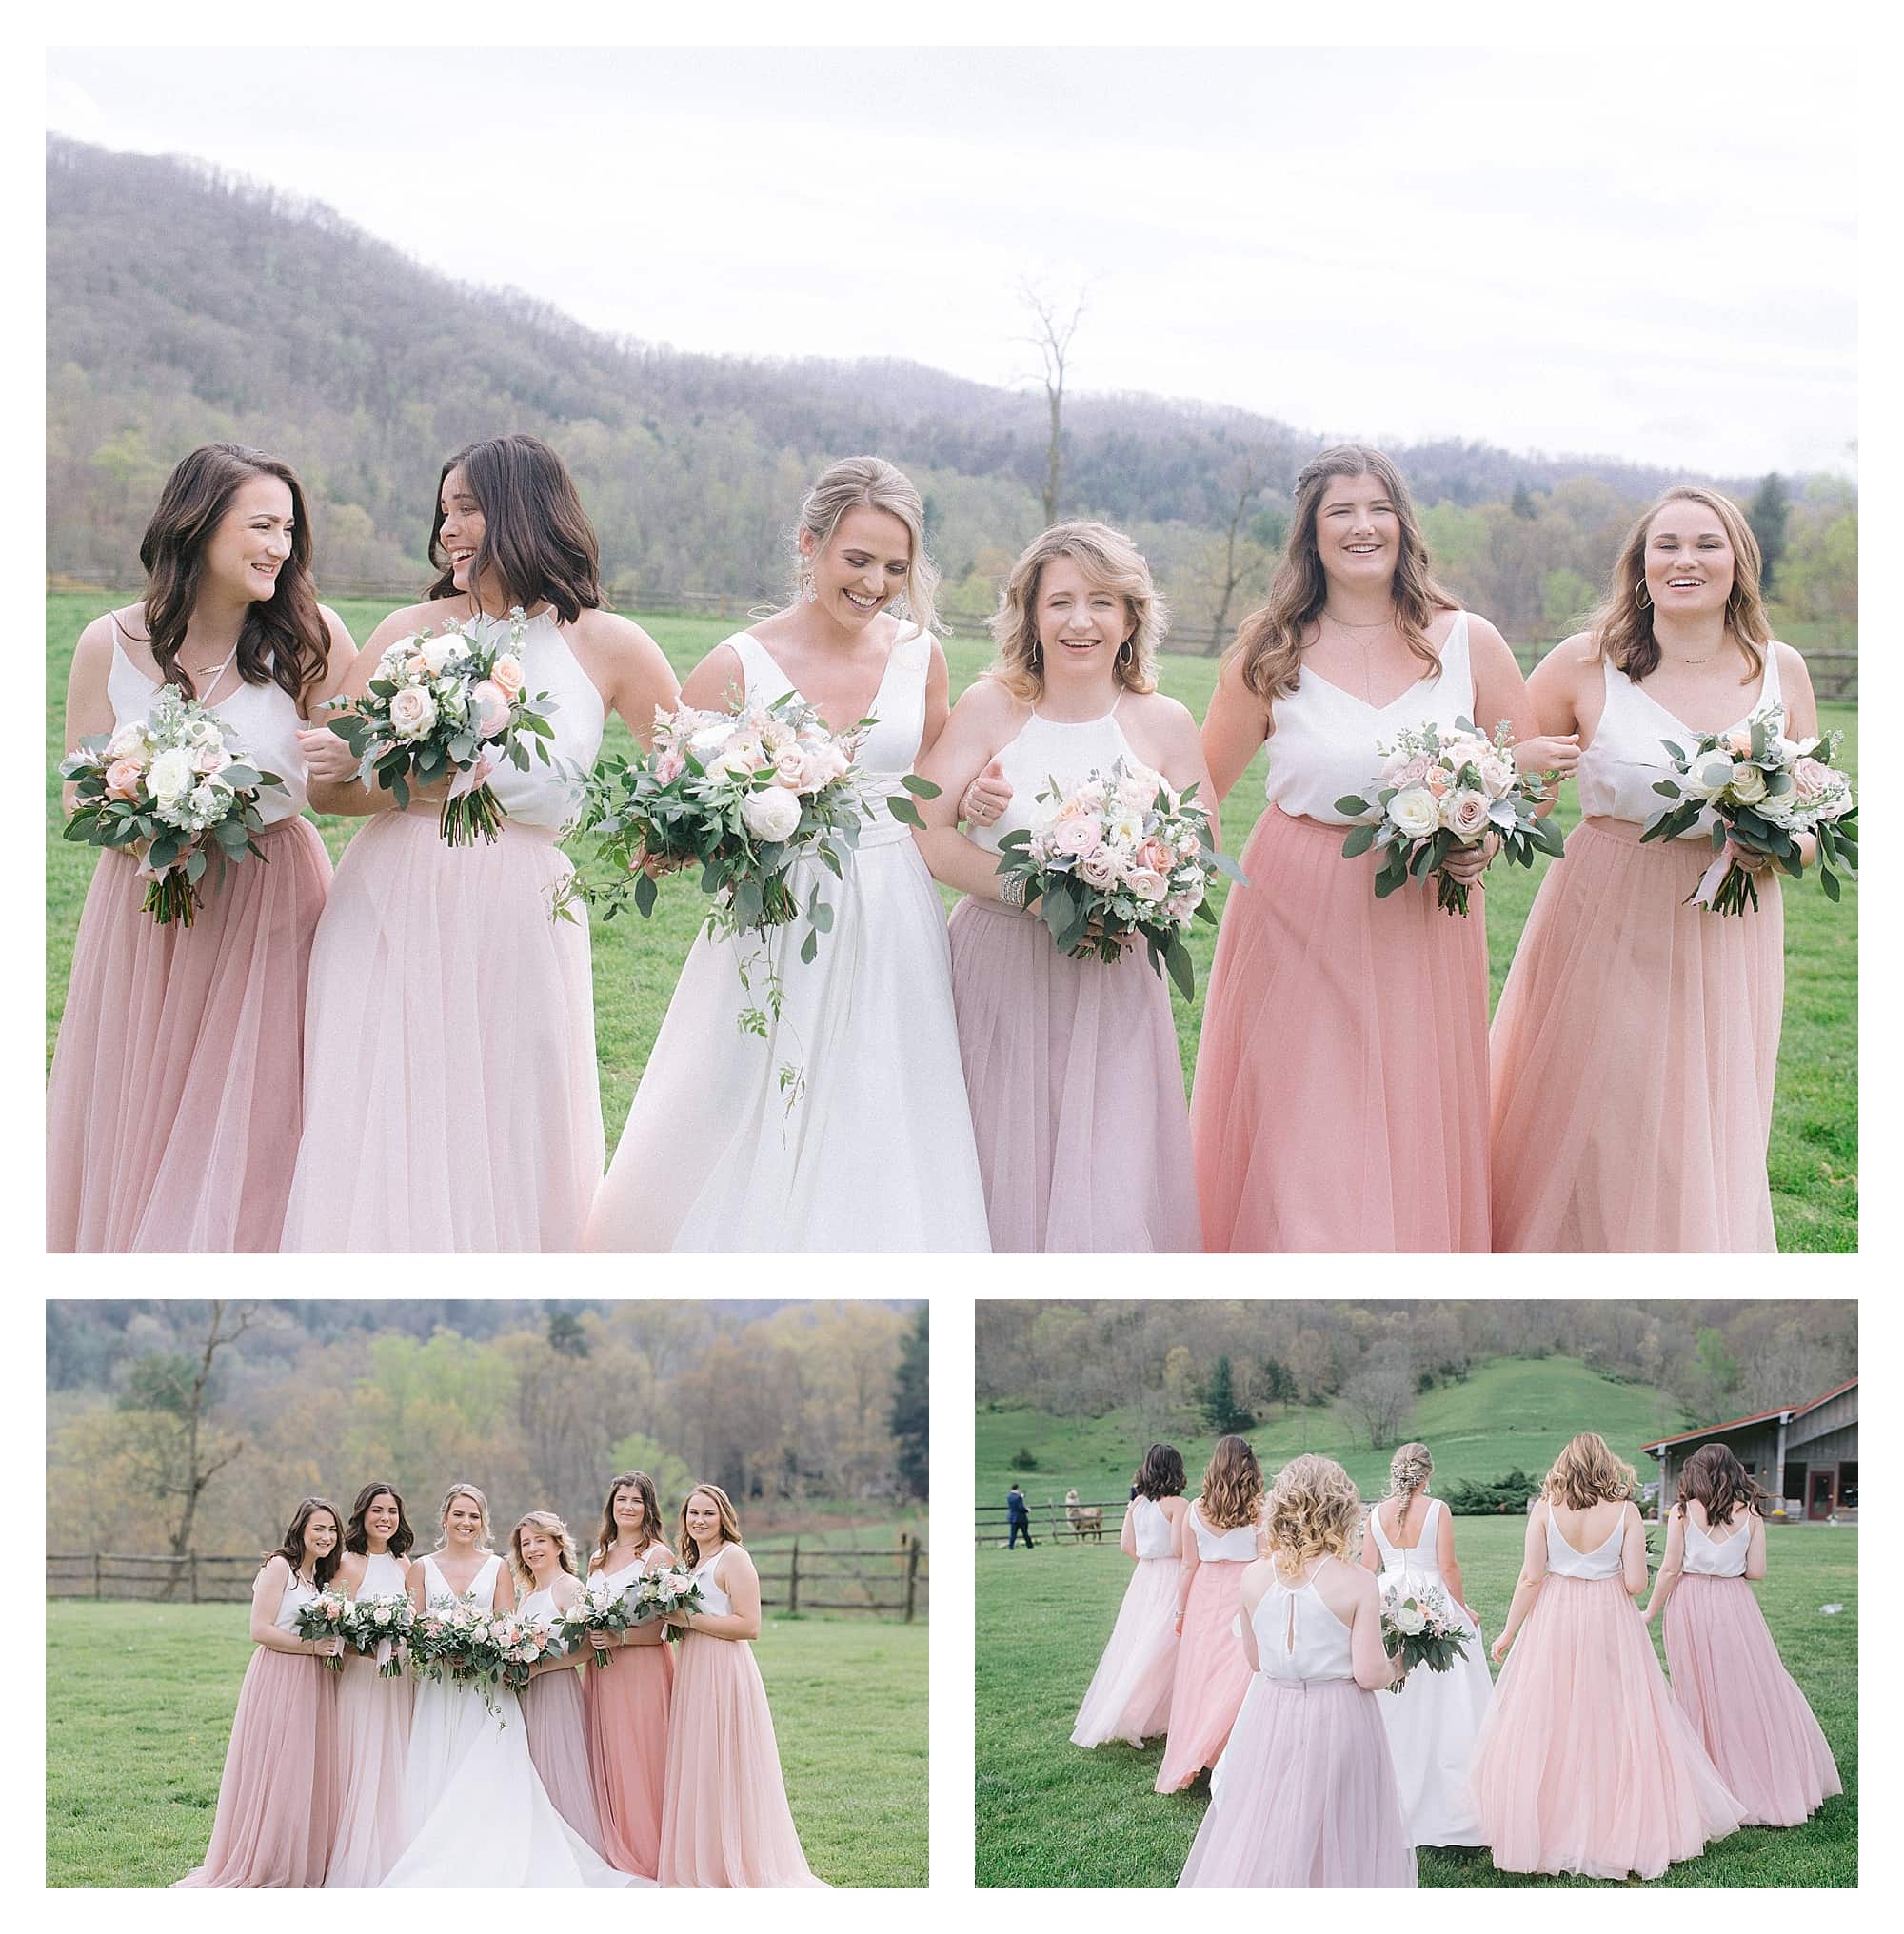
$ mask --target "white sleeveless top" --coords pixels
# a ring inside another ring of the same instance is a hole
[[[711,1569],[728,1547],[724,1545],[695,1567],[692,1575],[700,1586],[703,1601],[702,1611],[724,1616],[731,1613],[731,1601],[728,1595],[713,1578]]]
[[[1381,1582],[1398,1584],[1404,1576],[1418,1581],[1438,1583],[1441,1581],[1437,1547],[1438,1514],[1446,1509],[1442,1499],[1431,1499],[1413,1544],[1398,1548],[1383,1529],[1378,1506],[1371,1508],[1367,1521],[1381,1556]]]
[[[510,819],[521,824],[560,832],[579,813],[583,799],[582,782],[599,755],[606,716],[601,694],[577,659],[552,608],[528,619],[521,645],[526,699],[545,691],[555,703],[548,716],[554,738],[547,741],[551,763],[545,764],[531,749],[527,772],[504,758],[490,775],[487,782]],[[507,636],[507,619],[486,616],[482,622],[487,637]]]
[[[520,1603],[518,1609],[526,1620],[553,1623],[559,1615],[551,1587],[538,1588]]]
[[[1735,1519],[1726,1538],[1715,1538],[1687,1513],[1681,1569],[1687,1574],[1743,1578],[1753,1529],[1748,1512]]]
[[[1219,1532],[1205,1524],[1199,1503],[1193,1502],[1188,1510],[1188,1520],[1197,1541],[1200,1562],[1206,1563],[1229,1562],[1238,1563],[1254,1562],[1258,1556],[1258,1532],[1255,1524],[1247,1524]]]
[[[426,1604],[431,1607],[441,1607],[467,1599],[483,1609],[493,1609],[495,1586],[504,1561],[499,1554],[491,1553],[475,1576],[467,1592],[458,1594],[438,1568],[433,1554],[424,1555]]]
[[[1440,671],[1433,680],[1415,682],[1384,707],[1375,707],[1304,667],[1295,692],[1273,701],[1273,729],[1267,740],[1266,800],[1285,813],[1335,826],[1355,823],[1336,807],[1338,798],[1363,796],[1383,763],[1377,740],[1391,741],[1398,731],[1430,722],[1452,732],[1460,718],[1473,718],[1475,692],[1469,651],[1469,613],[1458,612],[1445,643],[1439,647]]]
[[[883,801],[899,790],[898,780],[913,770],[922,742],[931,649],[930,635],[903,626],[891,648],[882,680],[868,712],[877,721],[863,743],[858,761],[865,777],[864,796],[871,802]],[[766,704],[797,689],[771,655],[751,633],[741,632],[724,641],[738,656],[744,668],[745,701]],[[881,809],[862,825],[859,851],[910,842],[911,829]],[[846,729],[828,720],[833,729]]]
[[[306,1582],[299,1574],[293,1573],[286,1588],[282,1600],[272,1621],[273,1626],[288,1632],[295,1632],[300,1608],[316,1601],[320,1595],[319,1589]]]
[[[399,1560],[387,1551],[367,1553],[365,1573],[356,1594],[361,1599],[402,1595],[405,1590],[405,1578]]]
[[[1581,816],[1616,819],[1642,826],[1676,802],[1653,790],[1655,782],[1678,777],[1661,740],[1670,740],[1689,755],[1703,735],[1676,718],[1609,660],[1603,662],[1604,706],[1591,741],[1582,751],[1577,771]],[[1755,711],[1781,700],[1775,643],[1768,643],[1761,685],[1756,700],[1727,732],[1743,725]],[[1713,814],[1707,809],[1681,838],[1710,841]]]
[[[1316,1589],[1313,1572],[1303,1584],[1292,1588],[1273,1567],[1273,1582],[1256,1608],[1252,1621],[1257,1642],[1259,1674],[1277,1682],[1313,1682],[1353,1679],[1351,1629],[1328,1607]]]
[[[1558,1575],[1589,1579],[1597,1579],[1620,1576],[1622,1569],[1622,1546],[1625,1521],[1623,1511],[1616,1517],[1613,1529],[1602,1543],[1592,1551],[1583,1553],[1576,1549],[1562,1534],[1550,1505],[1547,1522],[1547,1563],[1549,1571]]]
[[[1108,712],[1092,720],[1069,723],[1041,718],[1035,711],[997,756],[1013,796],[1009,805],[993,824],[971,829],[972,842],[997,854],[1004,834],[1029,830],[1041,808],[1038,796],[1050,790],[1054,780],[1060,798],[1072,792],[1095,772],[1106,773],[1120,758],[1140,765],[1115,717],[1123,693]]]
[[[1172,1528],[1169,1518],[1159,1502],[1140,1495],[1130,1504],[1129,1512],[1134,1528],[1134,1541],[1139,1560],[1166,1559],[1171,1558]]]
[[[295,734],[304,723],[289,695],[278,683],[250,684],[243,682],[209,709],[232,736],[233,740],[261,770],[277,774],[284,789],[262,792],[258,808],[261,820],[268,826],[301,814],[307,806],[307,770]],[[115,642],[107,684],[115,727],[144,722],[161,688],[160,683],[130,658],[128,639],[115,613],[109,614]],[[224,681],[224,672],[208,690]]]
[[[631,1563],[613,1572],[599,1572],[594,1575],[603,1577],[619,1591],[625,1591],[629,1583],[648,1568],[648,1561],[656,1549],[661,1548],[660,1541],[654,1541]]]

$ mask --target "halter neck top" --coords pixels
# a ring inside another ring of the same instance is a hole
[[[548,715],[553,733],[546,765],[532,753],[526,772],[506,758],[490,774],[488,783],[510,819],[523,825],[560,832],[578,814],[583,800],[583,781],[598,757],[605,723],[605,710],[598,688],[579,662],[552,608],[528,618],[521,645],[526,697],[546,692],[553,703]],[[481,621],[486,637],[507,636],[507,619],[486,616]]]
[[[399,1559],[387,1551],[367,1553],[365,1573],[356,1595],[360,1598],[390,1597],[402,1594],[405,1589],[405,1576]]]
[[[288,1632],[296,1631],[299,1611],[305,1606],[314,1602],[320,1595],[318,1588],[308,1583],[299,1574],[293,1572],[285,1589],[281,1602],[272,1621],[273,1626]]]
[[[1015,831],[1029,831],[1042,806],[1038,796],[1055,789],[1060,799],[1078,788],[1096,772],[1107,774],[1117,759],[1142,765],[1131,748],[1115,716],[1124,697],[1121,691],[1110,710],[1093,720],[1071,722],[1051,720],[1034,711],[997,757],[1013,795],[1009,806],[991,826],[972,826],[969,835],[975,844],[997,854],[1003,836]]]
[[[1324,1603],[1315,1585],[1315,1570],[1300,1586],[1290,1586],[1273,1567],[1272,1583],[1251,1617],[1257,1642],[1259,1674],[1278,1682],[1311,1682],[1353,1679],[1351,1628]]]
[[[724,1542],[721,1548],[700,1562],[693,1569],[692,1576],[699,1583],[703,1601],[702,1609],[705,1612],[724,1616],[732,1612],[731,1601],[727,1593],[713,1577],[712,1569],[728,1547]]]

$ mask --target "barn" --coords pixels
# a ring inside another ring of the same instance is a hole
[[[1640,1447],[1656,1461],[1659,1471],[1659,1509],[1662,1515],[1677,1498],[1677,1476],[1688,1457],[1703,1444],[1717,1441],[1727,1445],[1790,1519],[1855,1521],[1857,1513],[1857,1377],[1854,1377],[1811,1401],[1695,1430]]]

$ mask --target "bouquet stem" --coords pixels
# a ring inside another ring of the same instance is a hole
[[[1446,913],[1466,918],[1469,911],[1469,887],[1467,883],[1457,881],[1444,871],[1437,874],[1438,885],[1438,905]]]
[[[200,902],[198,895],[182,867],[168,870],[149,883],[141,911],[150,913],[158,924],[177,923],[188,929],[193,923]]]
[[[445,800],[440,816],[440,834],[451,846],[471,845],[479,835],[489,843],[495,842],[506,816],[492,788],[486,782],[465,795]]]

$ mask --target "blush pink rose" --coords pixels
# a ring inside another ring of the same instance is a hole
[[[1795,791],[1801,799],[1815,799],[1824,796],[1832,787],[1831,768],[1811,758],[1800,758],[1792,768]]]
[[[1140,864],[1132,868],[1126,876],[1125,884],[1139,898],[1155,903],[1163,901],[1167,892],[1167,883],[1162,874],[1150,866]]]
[[[141,788],[142,769],[135,760],[126,758],[114,760],[108,767],[105,776],[105,783],[108,794],[126,799],[137,799]]]
[[[470,698],[473,717],[479,739],[489,740],[498,737],[506,728],[508,721],[509,699],[492,679],[480,681],[471,689]]]
[[[1100,842],[1095,844],[1080,858],[1077,871],[1093,887],[1107,888],[1116,882],[1118,860],[1112,849]]]
[[[1055,851],[1082,860],[1100,851],[1102,841],[1101,831],[1098,820],[1092,817],[1076,816],[1060,819],[1050,834],[1050,843]]]
[[[488,681],[494,684],[504,695],[506,700],[513,701],[522,691],[524,683],[524,670],[520,660],[512,654],[506,653],[499,655],[491,669]]]
[[[1161,872],[1167,871],[1172,863],[1173,856],[1163,842],[1154,837],[1145,840],[1138,849],[1135,858],[1138,866]]]
[[[671,748],[662,755],[657,764],[657,775],[664,783],[673,781],[684,769],[684,759],[679,748]]]
[[[216,775],[231,762],[229,756],[221,745],[203,745],[194,749],[191,755],[192,770],[202,776]]]
[[[1457,837],[1467,842],[1475,841],[1482,836],[1489,824],[1489,801],[1485,793],[1472,789],[1463,789],[1454,794],[1444,809],[1445,821]]]
[[[798,789],[808,766],[806,757],[797,743],[784,747],[774,755],[772,763],[776,780],[783,787]]]

